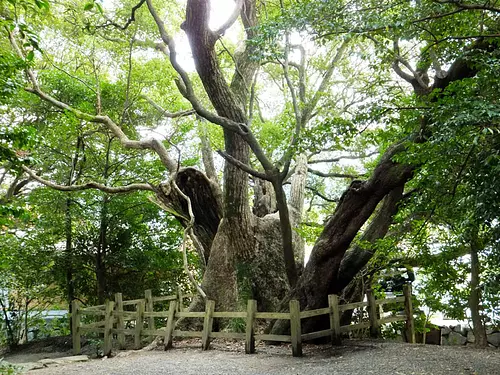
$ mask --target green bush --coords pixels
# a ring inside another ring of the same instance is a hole
[[[4,361],[3,359],[4,358],[0,359],[0,375],[19,375],[21,374],[21,370],[17,367],[11,364]]]

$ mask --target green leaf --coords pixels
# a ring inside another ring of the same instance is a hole
[[[85,4],[84,9],[84,11],[89,11],[94,7],[94,3],[92,2]]]
[[[26,57],[26,60],[30,62],[34,60],[34,51],[29,51]]]

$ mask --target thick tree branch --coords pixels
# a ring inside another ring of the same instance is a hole
[[[244,0],[236,0],[235,8],[234,8],[233,12],[227,20],[215,31],[213,32],[218,36],[220,36],[224,34],[226,30],[230,28],[238,18],[240,14],[243,4]]]
[[[195,94],[193,86],[189,77],[177,61],[176,56],[176,48],[173,40],[166,31],[165,25],[157,13],[150,0],[146,0],[149,9],[156,23],[163,41],[169,50],[163,52],[169,56],[171,64],[181,77],[181,80],[176,82],[181,93],[191,104],[196,113],[207,120],[241,136],[248,144],[265,170],[273,170],[274,166],[267,157],[256,139],[246,124],[237,122],[225,117],[212,113],[202,106]]]
[[[96,189],[108,193],[112,194],[127,193],[134,191],[144,190],[151,191],[156,191],[150,184],[142,183],[138,183],[122,186],[112,187],[108,186],[95,182],[91,182],[81,185],[60,185],[42,178],[37,175],[34,171],[27,167],[23,165],[23,170],[33,179],[42,184],[46,186],[56,190],[70,192],[87,190],[92,189]]]

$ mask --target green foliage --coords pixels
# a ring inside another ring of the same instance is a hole
[[[49,337],[67,336],[71,334],[70,328],[71,322],[69,315],[66,315],[60,318],[51,319],[48,323],[45,319],[41,318],[34,322],[32,330],[36,332],[36,337],[37,339]]]
[[[3,358],[0,358],[0,374],[5,375],[19,375],[23,373],[19,367],[4,361]]]
[[[3,51],[0,55],[0,104],[5,103],[6,99],[13,96],[21,87],[22,82],[20,78],[20,74],[22,70],[25,66],[25,62],[10,51],[1,50]]]
[[[246,331],[246,320],[242,318],[231,318],[228,323],[226,329],[228,332],[232,332],[243,333]]]

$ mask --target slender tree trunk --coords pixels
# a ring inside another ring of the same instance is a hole
[[[72,302],[75,298],[73,268],[73,257],[72,220],[71,203],[72,203],[70,195],[67,195],[65,203],[65,255],[66,277],[67,299],[68,307],[70,314],[72,311]],[[68,178],[68,186],[73,184],[80,178],[81,170],[77,171],[80,157],[80,153],[84,153],[84,145],[83,138],[80,134],[77,139],[76,149],[72,159],[71,169]],[[72,330],[72,326],[70,324],[70,330]]]
[[[105,194],[102,198],[101,208],[99,222],[99,234],[96,258],[96,271],[97,293],[99,304],[104,304],[107,294],[107,281],[106,258],[108,247],[108,226],[109,222],[108,213],[108,207],[110,199],[109,195]],[[107,186],[109,175],[111,146],[112,138],[108,138],[104,168],[103,173],[103,180]]]
[[[3,295],[0,299],[0,307],[3,313],[3,318],[7,331],[7,344],[9,348],[15,347],[16,343],[14,337],[14,329],[11,318],[10,318],[9,314],[9,310],[8,297],[7,298],[7,303],[5,304],[3,300]]]
[[[72,237],[72,226],[71,203],[71,198],[68,196],[65,203],[65,235],[66,239],[65,244],[65,255],[66,277],[67,298],[67,302],[69,307],[69,312],[71,313],[72,306],[72,302],[75,297],[74,291],[73,272],[73,260]]]
[[[478,236],[478,231],[477,227],[471,237],[470,245],[471,265],[470,295],[469,298],[469,307],[471,311],[471,315],[473,324],[473,329],[475,340],[475,345],[481,347],[487,347],[488,345],[486,331],[481,314],[481,306],[480,271],[480,265],[478,253],[481,249],[481,245]]]
[[[29,298],[26,298],[24,305],[24,319],[23,321],[24,329],[21,335],[21,343],[25,343],[28,342],[28,334],[29,326],[28,317],[29,319],[28,310],[30,302]]]
[[[103,198],[100,217],[99,238],[98,242],[96,258],[95,263],[96,271],[97,292],[98,300],[99,304],[104,304],[106,297],[106,276],[106,263],[107,239],[107,225],[108,197],[104,196]]]

